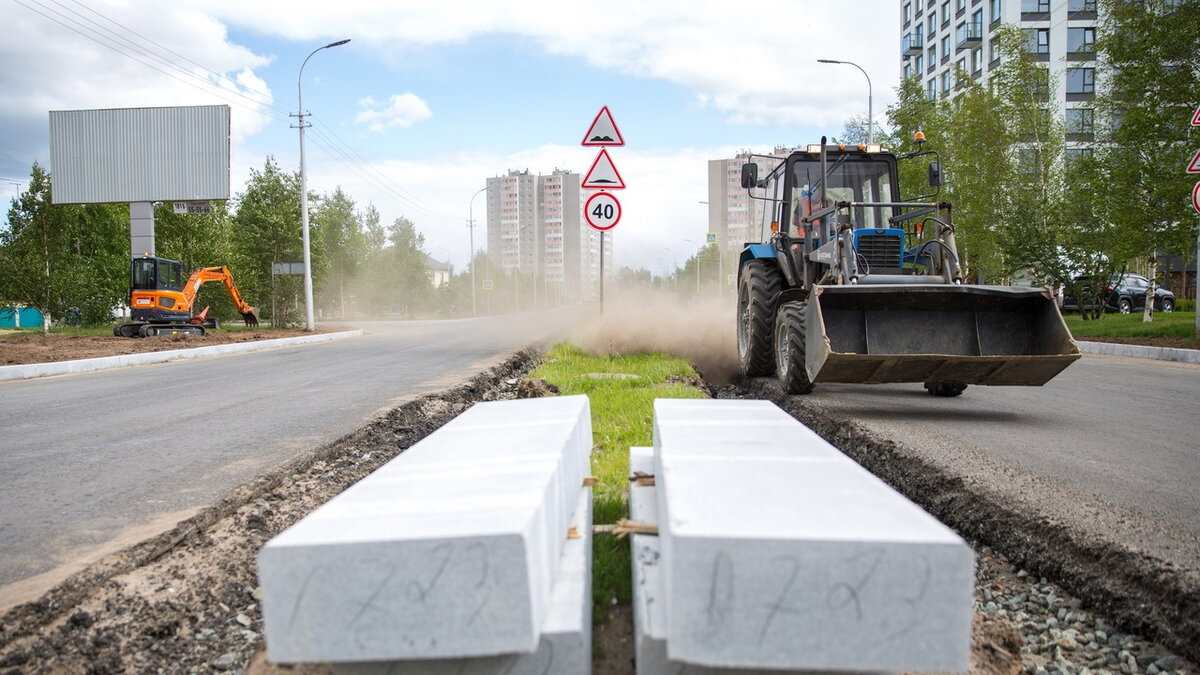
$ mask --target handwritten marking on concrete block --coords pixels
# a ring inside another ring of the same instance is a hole
[[[549,674],[582,675],[591,671],[591,621],[592,617],[591,566],[591,536],[567,541],[564,546],[537,648],[533,653],[483,657],[342,664],[335,664],[335,672],[339,675],[543,675]],[[591,489],[585,487],[580,491],[571,525],[582,532],[589,532],[592,524]]]
[[[345,661],[457,657],[534,651],[569,524],[592,447],[587,397],[574,396],[478,404],[269,542],[258,555],[267,643],[271,659],[276,662]]]
[[[669,659],[716,667],[818,669],[966,670],[968,664],[974,555],[957,535],[796,422],[789,434],[782,412],[768,402],[680,401],[656,401],[655,465]],[[720,420],[734,430],[725,445],[684,427]],[[755,437],[758,423],[764,425],[768,442],[747,447],[734,439]],[[739,416],[746,415],[754,424],[737,425]],[[785,440],[793,438],[790,455]]]

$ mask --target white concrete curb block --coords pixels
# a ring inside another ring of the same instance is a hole
[[[1141,345],[1129,345],[1116,343],[1081,341],[1076,340],[1081,352],[1095,354],[1172,361],[1187,363],[1200,364],[1200,350],[1157,347]]]
[[[655,401],[654,446],[661,577],[665,602],[667,657],[672,661],[721,668],[966,671],[969,666],[974,560],[972,551],[960,537],[768,401],[662,400]]]
[[[363,335],[361,328],[350,331],[226,344],[195,348],[152,352],[39,364],[0,366],[0,381],[89,372],[131,366],[258,351],[304,344],[328,342]]]
[[[372,661],[452,658],[536,652],[556,573],[589,461],[592,439],[588,400],[586,395],[479,403],[267,543],[257,557],[269,658],[276,662]]]
[[[591,672],[592,591],[591,576],[592,546],[592,489],[586,487],[581,489],[571,526],[579,536],[565,541],[537,650],[529,654],[434,660],[395,661],[334,665],[336,675],[481,675],[485,673],[509,675],[581,675]]]

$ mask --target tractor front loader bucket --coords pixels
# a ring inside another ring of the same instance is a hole
[[[249,327],[256,327],[260,324],[258,309],[249,306],[248,311],[241,313],[245,321],[245,324]]]
[[[1052,297],[1046,290],[1020,287],[945,285],[857,285],[853,286],[815,286],[806,310],[806,366],[812,382],[873,383],[910,382],[940,382],[986,385],[1043,385],[1081,356]]]

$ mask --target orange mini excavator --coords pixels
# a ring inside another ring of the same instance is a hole
[[[245,302],[238,290],[229,269],[223,266],[198,268],[184,281],[185,267],[182,262],[148,256],[132,259],[130,278],[129,304],[132,322],[115,326],[114,335],[125,337],[140,337],[165,334],[187,334],[204,335],[205,326],[216,327],[216,319],[207,319],[208,306],[198,314],[192,315],[193,304],[199,289],[206,282],[222,282],[248,326],[257,326],[259,322],[258,311]]]

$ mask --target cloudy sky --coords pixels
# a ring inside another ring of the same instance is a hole
[[[49,166],[48,110],[218,104],[232,106],[232,192],[242,191],[250,171],[272,155],[285,170],[299,168],[298,136],[287,115],[296,111],[299,67],[311,50],[344,37],[351,43],[313,55],[303,73],[304,104],[315,122],[307,137],[309,188],[323,193],[341,186],[360,205],[375,204],[385,223],[406,215],[425,235],[429,253],[460,266],[468,259],[468,200],[487,178],[517,168],[545,174],[558,167],[586,173],[597,151],[578,145],[600,106],[608,105],[627,143],[610,153],[628,188],[620,194],[624,214],[615,232],[616,264],[661,270],[675,257],[682,263],[706,232],[706,161],[744,150],[807,143],[841,132],[845,119],[866,112],[867,80],[852,66],[819,64],[817,58],[857,61],[872,77],[876,124],[882,122],[900,76],[898,11],[895,0],[765,0],[750,4],[718,0],[589,3],[531,0],[350,0],[341,3],[298,0],[0,0],[0,22],[7,36],[0,44],[0,197],[5,205],[24,188],[32,161]],[[474,203],[477,220],[484,210],[482,196]]]

